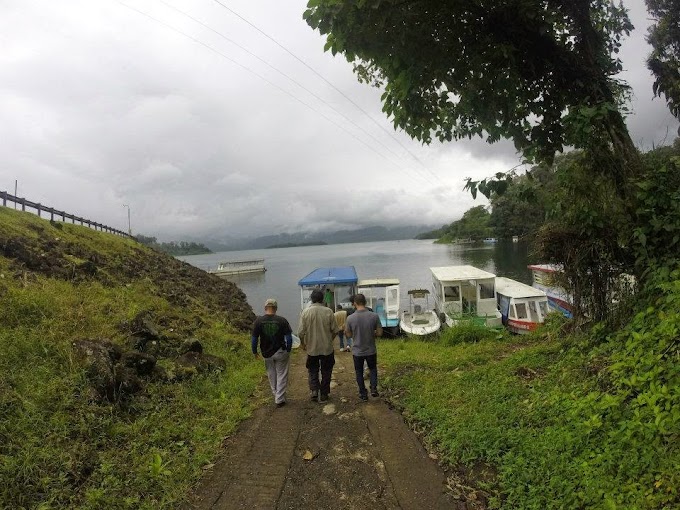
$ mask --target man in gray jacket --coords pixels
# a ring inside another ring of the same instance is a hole
[[[333,340],[338,330],[333,312],[330,308],[323,305],[324,293],[316,288],[311,294],[311,305],[302,312],[298,334],[301,341],[301,347],[306,350],[307,354],[306,366],[308,370],[309,387],[311,392],[311,399],[323,402],[328,401],[332,371],[334,364],[334,353]]]
[[[353,301],[356,308],[355,312],[348,317],[345,326],[345,336],[353,338],[352,351],[356,377],[360,399],[364,402],[368,400],[368,393],[364,381],[364,363],[369,367],[371,396],[378,397],[379,393],[377,387],[378,383],[376,337],[381,337],[383,332],[379,316],[366,308],[366,297],[362,294],[356,294]]]

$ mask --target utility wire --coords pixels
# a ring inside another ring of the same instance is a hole
[[[181,35],[206,48],[248,72],[254,75],[295,100],[312,111],[318,114],[331,123],[342,130],[350,136],[361,143],[373,152],[387,161],[391,164],[401,168],[383,154],[350,131],[343,126],[288,91],[277,85],[265,77],[221,52],[213,47],[178,29],[158,19],[119,0],[114,0],[119,4]],[[407,174],[412,178],[411,174]]]
[[[163,4],[190,19],[207,29],[211,31],[230,43],[234,45],[255,58],[299,87],[311,95],[330,109],[360,130],[397,158],[401,157],[398,154],[360,125],[358,124],[342,112],[334,107],[321,97],[286,73],[252,52],[242,45],[182,10],[162,0],[158,0]]]
[[[225,4],[218,0],[212,0],[252,27],[292,56],[329,85],[339,93],[347,100],[363,113],[374,123],[394,140],[412,157],[425,168],[438,180],[442,182],[440,178],[435,174],[392,133],[384,128],[381,124],[376,121],[373,117],[335,85],[285,46],[257,26]]]

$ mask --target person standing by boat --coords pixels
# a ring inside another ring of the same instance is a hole
[[[360,293],[354,296],[354,304],[356,311],[348,317],[345,326],[345,336],[353,339],[352,351],[357,384],[360,398],[364,402],[368,400],[368,395],[364,380],[364,364],[368,365],[370,376],[370,389],[372,397],[378,397],[377,351],[375,338],[382,336],[382,328],[379,316],[374,312],[367,309],[365,296]]]
[[[258,317],[254,323],[251,338],[251,346],[254,356],[258,359],[258,342],[265,365],[271,389],[277,407],[283,407],[286,403],[286,394],[292,338],[292,330],[287,320],[276,314],[278,306],[276,299],[267,299],[264,306],[265,315]]]
[[[323,298],[323,301],[325,305],[326,306],[332,310],[333,310],[333,295],[332,291],[328,288],[326,288],[325,291]]]
[[[340,351],[350,351],[351,347],[351,339],[347,337],[347,346],[345,350],[344,343],[344,331],[346,320],[348,315],[347,311],[343,310],[342,306],[338,305],[337,310],[334,314],[335,319],[338,330],[339,344]]]
[[[311,294],[311,305],[301,313],[298,335],[301,342],[301,346],[307,353],[306,367],[308,371],[308,377],[311,399],[326,402],[330,393],[330,386],[332,371],[335,362],[333,340],[338,330],[333,311],[323,304],[324,294],[320,289],[314,289]]]

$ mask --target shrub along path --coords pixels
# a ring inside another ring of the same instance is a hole
[[[278,409],[271,402],[254,413],[253,417],[242,424],[237,433],[225,442],[222,456],[205,476],[186,508],[207,510],[256,509],[437,509],[463,509],[481,508],[455,500],[447,490],[446,475],[428,454],[397,412],[390,409],[381,398],[370,398],[368,403],[359,402],[358,398],[351,353],[337,352],[330,400],[326,403],[311,402],[307,388],[304,352],[295,352],[292,358],[287,406]]]

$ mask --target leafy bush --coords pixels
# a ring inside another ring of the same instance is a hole
[[[541,510],[571,508],[606,509],[680,509],[680,350],[680,269],[673,271],[666,268],[651,273],[635,314],[622,330],[608,334],[605,324],[598,325],[591,332],[566,335],[563,321],[557,318],[533,334],[503,342],[460,343],[464,335],[437,344],[407,343],[399,350],[386,343],[381,346],[381,361],[388,370],[383,380],[393,404],[402,409],[407,418],[424,432],[425,441],[460,473],[481,464],[491,466],[496,474],[488,499],[490,508]],[[471,479],[468,483],[479,486],[480,480]]]

